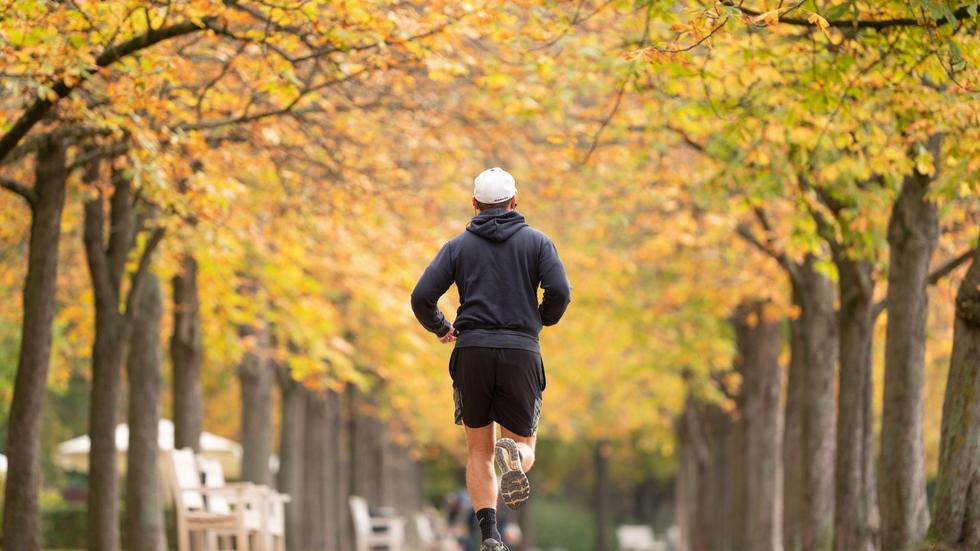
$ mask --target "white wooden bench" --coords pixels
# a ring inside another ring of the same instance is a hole
[[[204,550],[206,543],[213,544],[216,540],[207,541],[213,535],[234,538],[237,551],[251,551],[256,548],[251,545],[250,536],[258,534],[261,528],[257,512],[261,506],[260,496],[251,488],[246,485],[238,485],[234,487],[204,487],[201,482],[201,474],[197,460],[191,448],[170,451],[171,482],[176,513],[178,546],[178,551],[190,551],[190,540],[195,539],[197,550]]]
[[[231,549],[233,540],[235,551],[285,551],[284,506],[291,498],[268,487],[245,482],[241,483],[227,483],[220,462],[195,455],[190,448],[170,452],[171,479],[174,489],[174,500],[177,513],[178,551],[190,551],[190,540],[195,538],[197,551]]]
[[[414,514],[415,528],[421,549],[428,551],[461,551],[462,549],[458,541],[449,534],[448,528],[443,520],[438,517],[438,511],[428,511]]]
[[[264,551],[285,551],[285,521],[284,512],[285,504],[290,501],[290,497],[264,485],[254,485],[250,483],[226,483],[222,467],[219,461],[198,456],[197,460],[205,481],[205,486],[209,488],[243,488],[247,491],[254,492],[254,510],[246,511],[246,516],[251,524],[258,523],[260,540],[255,547]],[[230,508],[227,501],[219,496],[205,501],[212,512],[228,512]],[[217,509],[212,510],[212,503]]]
[[[349,503],[354,529],[355,551],[368,551],[373,548],[381,547],[394,551],[400,551],[404,545],[405,521],[403,517],[371,517],[367,501],[361,496],[349,496]]]
[[[665,543],[657,540],[651,527],[646,525],[622,525],[616,528],[617,545],[619,551],[665,551],[666,547]]]

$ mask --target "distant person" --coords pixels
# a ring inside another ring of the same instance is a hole
[[[475,537],[474,528],[477,524],[471,501],[466,489],[462,488],[446,496],[446,519],[450,533],[463,551],[472,551]]]
[[[499,532],[501,535],[501,540],[505,545],[510,546],[519,547],[523,540],[523,534],[516,513],[505,508],[500,510],[501,506],[499,502],[503,496],[498,499],[498,507],[497,524]]]
[[[453,383],[456,424],[465,424],[468,455],[466,470],[467,487],[482,531],[482,551],[507,551],[496,525],[497,482],[494,467],[494,457],[501,472],[499,490],[510,509],[520,507],[531,494],[526,473],[533,466],[536,433],[546,381],[538,339],[542,327],[557,324],[570,302],[571,287],[553,242],[544,234],[528,226],[516,209],[516,179],[499,167],[483,171],[475,180],[472,204],[478,211],[464,231],[445,244],[425,271],[411,295],[412,309],[421,324],[445,343],[456,342],[448,366]],[[437,301],[455,283],[461,300],[454,323],[450,323],[438,309]],[[501,438],[495,442],[496,424],[500,424]],[[538,303],[538,287],[544,290],[542,303]]]

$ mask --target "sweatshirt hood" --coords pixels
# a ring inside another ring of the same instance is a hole
[[[498,243],[505,241],[527,225],[523,216],[516,211],[508,211],[504,209],[488,209],[475,216],[466,227],[468,231],[492,242]]]

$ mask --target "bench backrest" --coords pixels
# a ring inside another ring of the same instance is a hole
[[[428,546],[436,542],[436,534],[430,518],[425,513],[418,513],[414,515],[416,531],[419,539],[419,543]]]
[[[616,532],[618,545],[621,550],[646,550],[656,548],[656,542],[652,528],[645,525],[623,525],[616,528]]]
[[[171,478],[175,505],[180,511],[201,510],[205,507],[201,490],[201,483],[200,474],[194,452],[190,447],[178,450],[172,450],[169,455],[172,474]]]
[[[353,495],[349,497],[349,502],[355,533],[361,536],[365,536],[370,535],[372,531],[371,527],[370,514],[366,499],[360,496]]]
[[[199,457],[197,459],[200,471],[204,476],[204,486],[207,488],[221,488],[225,486],[225,480],[221,464],[217,460]],[[220,514],[231,514],[231,507],[227,498],[215,495],[208,495],[206,502],[208,512]]]

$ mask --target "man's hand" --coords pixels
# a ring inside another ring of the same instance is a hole
[[[455,328],[451,328],[446,334],[439,338],[441,343],[446,344],[456,341]]]

